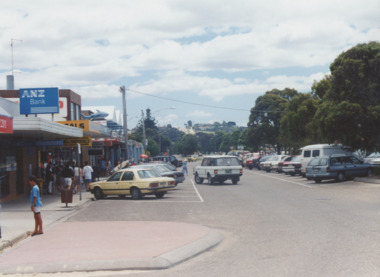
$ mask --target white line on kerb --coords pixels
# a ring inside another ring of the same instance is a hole
[[[205,202],[204,201],[197,189],[192,179],[190,180],[198,196],[201,201],[201,202]]]

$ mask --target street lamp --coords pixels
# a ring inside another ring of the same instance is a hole
[[[123,121],[125,144],[125,152],[126,150],[125,155],[127,161],[128,159],[128,151],[129,153],[128,146],[128,139],[127,122],[127,112],[126,105],[125,86],[121,86],[120,89],[121,94],[122,92],[123,110]]]

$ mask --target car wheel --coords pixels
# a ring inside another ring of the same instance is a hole
[[[131,191],[130,191],[132,199],[137,200],[142,198],[142,196],[141,191],[136,187],[131,188]]]
[[[199,177],[198,173],[196,173],[194,179],[197,184],[202,184],[203,182],[203,178]]]
[[[343,172],[338,172],[337,179],[338,182],[340,182],[344,181],[345,177]]]
[[[249,170],[252,170],[253,168],[253,166],[248,166]]]
[[[235,186],[238,182],[239,180],[239,178],[235,177],[233,179],[232,177],[232,182]]]
[[[214,180],[209,173],[208,178],[208,183],[210,184],[214,184]]]
[[[163,198],[166,192],[158,192],[155,194],[156,198],[159,198],[157,199]]]
[[[318,179],[318,178],[314,180],[316,184],[317,183],[321,183],[321,179]]]
[[[96,200],[102,199],[104,196],[102,190],[98,187],[97,187],[94,189],[94,193],[93,193]]]

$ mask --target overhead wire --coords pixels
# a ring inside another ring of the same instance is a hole
[[[228,110],[241,111],[248,112],[252,112],[253,110],[242,109],[240,108],[235,108],[219,106],[210,105],[192,102],[175,99],[174,99],[167,97],[159,96],[143,92],[131,89],[126,88],[126,90],[127,90],[134,93],[141,94],[147,96],[161,99],[175,102],[187,104],[192,105],[205,107],[219,109]],[[254,110],[254,112],[262,112],[266,113],[277,112],[284,112],[282,111],[264,111]]]

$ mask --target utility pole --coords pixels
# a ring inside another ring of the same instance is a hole
[[[130,159],[129,158],[128,143],[128,139],[127,122],[127,112],[126,105],[125,86],[121,86],[120,89],[121,94],[122,92],[123,110],[123,116],[124,134],[125,145],[126,153],[125,151],[126,156],[126,160]]]
[[[146,139],[145,124],[144,113],[142,109],[141,111],[142,115],[142,119],[143,135],[143,144],[144,154],[148,153],[147,152],[146,145],[147,147]]]

